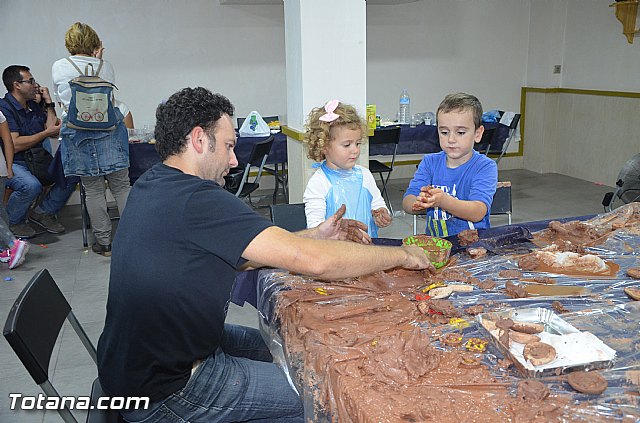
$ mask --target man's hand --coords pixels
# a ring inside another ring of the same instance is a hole
[[[422,248],[415,245],[406,245],[402,247],[407,252],[408,258],[407,263],[403,267],[407,269],[418,270],[424,269],[432,274],[436,274],[436,269],[430,261]]]
[[[372,242],[370,237],[367,232],[367,225],[359,221],[352,219],[342,219],[346,211],[346,205],[343,204],[336,212],[336,213],[327,219],[317,227],[320,240],[321,239],[329,239],[346,240],[363,244],[371,244]]]
[[[46,87],[41,86],[39,89],[44,102],[49,103],[51,103],[52,102],[51,97],[49,91],[50,90]]]
[[[61,123],[60,119],[56,119],[56,122],[52,125],[51,125],[44,130],[46,137],[58,137],[60,129],[61,129]]]
[[[378,227],[383,228],[388,226],[392,223],[392,218],[386,208],[382,207],[376,210],[372,210],[372,214],[375,222]]]

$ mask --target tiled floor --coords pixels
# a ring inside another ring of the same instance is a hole
[[[35,238],[25,264],[16,270],[8,270],[5,264],[0,270],[0,323],[4,324],[8,312],[16,297],[37,270],[44,268],[48,269],[71,304],[74,311],[92,340],[96,343],[104,322],[110,260],[82,248],[81,224],[78,206],[67,206],[61,214],[60,220],[68,229],[65,234],[58,236],[46,234]],[[543,175],[521,170],[500,172],[500,179],[512,181],[513,213],[513,223],[598,213],[603,211],[601,204],[602,197],[610,188],[556,174]],[[65,327],[50,364],[52,380],[62,395],[89,395],[91,381],[96,377],[95,367],[70,327]],[[36,396],[41,392],[5,341],[0,343],[0,422],[57,422],[61,421],[56,411],[10,411],[9,392]],[[410,234],[412,230],[412,217],[400,212],[390,227],[381,230],[379,236],[389,238],[401,238]],[[238,307],[231,304],[228,321],[253,326],[257,325],[256,311],[252,306]],[[392,182],[389,188],[395,210],[401,210],[401,198],[409,180],[398,180]],[[492,225],[497,226],[507,224],[507,216],[492,217]],[[270,192],[265,192],[263,202],[270,198]],[[267,214],[267,208],[258,211]],[[85,418],[80,414],[79,418],[82,422]]]

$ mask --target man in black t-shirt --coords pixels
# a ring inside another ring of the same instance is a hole
[[[272,358],[257,329],[224,324],[226,308],[237,269],[267,265],[327,279],[352,277],[399,266],[412,269],[434,269],[419,247],[379,247],[341,241],[348,229],[357,229],[354,222],[343,221],[338,213],[318,227],[293,234],[273,225],[223,188],[225,174],[238,163],[234,153],[236,138],[231,119],[233,107],[227,98],[202,88],[186,88],[173,95],[156,109],[156,147],[162,160],[138,179],[131,192],[114,240],[105,327],[98,344],[99,377],[104,391],[111,396],[148,396],[151,402],[149,409],[123,411],[126,420],[151,422],[172,421],[212,422],[254,420],[304,422],[302,402]]]

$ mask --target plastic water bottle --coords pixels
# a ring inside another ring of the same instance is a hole
[[[409,124],[411,119],[410,106],[410,97],[408,93],[407,89],[403,89],[400,97],[399,104],[399,123],[404,124]]]

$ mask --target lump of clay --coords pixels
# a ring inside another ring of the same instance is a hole
[[[541,401],[547,398],[550,392],[546,385],[539,381],[531,379],[527,379],[522,381],[518,383],[517,388],[517,396],[522,399],[526,401]]]
[[[640,301],[640,287],[626,287],[625,289],[624,287],[624,292],[631,298],[636,301]]]
[[[519,259],[517,262],[519,268],[526,271],[534,270],[539,266],[540,262],[540,261],[535,254],[528,254]]]
[[[541,342],[534,342],[525,345],[523,353],[524,358],[528,361],[535,366],[540,366],[552,362],[556,357],[556,350],[551,345]]]
[[[536,335],[532,334],[518,332],[511,330],[509,332],[509,338],[515,342],[526,345],[527,344],[540,341],[540,337]]]
[[[539,323],[525,322],[514,322],[511,328],[515,331],[523,333],[532,334],[536,334],[544,331],[544,325]]]
[[[513,282],[507,281],[505,285],[505,294],[511,297],[512,298],[526,298],[528,295],[526,291],[522,286],[511,283]]]
[[[522,273],[520,270],[514,269],[505,269],[507,270],[502,270],[498,272],[498,276],[502,278],[513,279],[517,279],[521,277],[522,277]]]
[[[476,247],[478,248],[469,248],[465,251],[471,256],[471,258],[475,259],[486,256],[487,255],[487,251],[485,248],[481,247]]]
[[[635,279],[640,279],[640,268],[629,268],[626,273],[627,273],[627,275]]]
[[[582,393],[594,395],[601,395],[607,388],[608,384],[605,378],[596,372],[577,371],[569,374],[567,379],[570,386],[577,391]]]
[[[480,240],[479,239],[479,238],[477,230],[473,229],[469,229],[467,230],[462,231],[457,235],[458,241],[460,246],[468,246]]]

